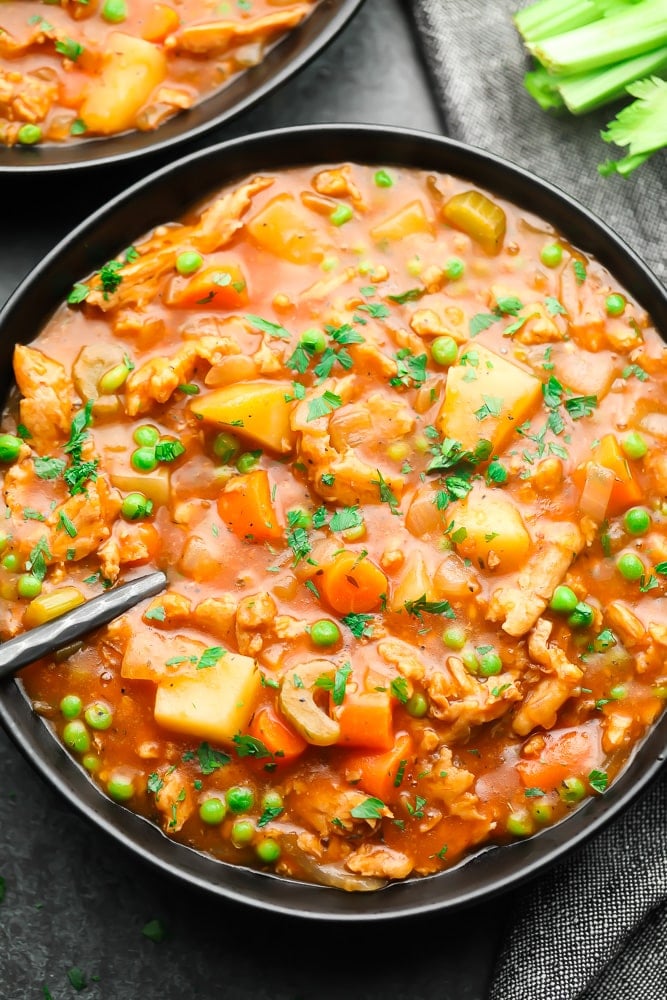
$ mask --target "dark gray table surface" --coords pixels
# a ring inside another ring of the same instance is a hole
[[[502,921],[503,900],[449,915],[356,926],[314,923],[270,915],[211,898],[159,875],[84,821],[74,808],[41,780],[0,729],[0,874],[6,881],[6,897],[0,908],[0,1000],[44,1000],[46,986],[54,1000],[77,996],[67,978],[67,970],[78,965],[90,980],[81,997],[109,1000],[193,1000],[381,1000],[483,1000]],[[323,55],[259,107],[207,137],[206,142],[294,123],[350,121],[394,124],[439,132],[441,128],[403,0],[368,0],[356,18]],[[124,186],[140,177],[145,167],[137,166],[70,178],[64,185],[34,175],[28,190],[13,180],[3,180],[0,206],[0,306],[29,269],[74,225]],[[168,928],[168,938],[157,944],[142,936],[142,926],[156,917]]]

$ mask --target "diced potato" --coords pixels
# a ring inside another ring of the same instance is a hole
[[[313,223],[313,218],[291,194],[284,193],[271,200],[261,211],[246,223],[246,230],[252,240],[260,247],[278,257],[296,264],[311,264],[319,262],[324,257],[323,239],[317,228]]]
[[[234,428],[235,433],[253,443],[285,455],[293,449],[294,435],[290,425],[290,416],[294,403],[285,399],[293,394],[291,382],[258,380],[229,385],[196,398],[191,405],[192,411],[205,420]]]
[[[424,559],[421,552],[417,551],[410,554],[406,560],[401,576],[391,595],[389,606],[391,610],[397,612],[403,610],[406,602],[418,601],[423,595],[428,600],[434,600],[433,585]]]
[[[446,201],[442,209],[443,218],[454,227],[464,232],[490,254],[498,253],[502,245],[506,228],[506,216],[502,208],[479,191],[469,190],[455,195]]]
[[[170,474],[167,466],[159,466],[151,472],[143,473],[135,472],[129,465],[129,455],[123,462],[109,463],[111,484],[124,493],[138,491],[143,493],[157,505],[165,505],[169,502],[170,492]]]
[[[197,739],[215,742],[230,742],[236,734],[247,727],[261,691],[261,678],[256,661],[249,657],[226,651],[216,664],[196,671],[196,676],[182,676],[160,683],[157,688],[154,712],[155,721],[161,726]]]
[[[415,233],[430,232],[432,225],[420,200],[415,200],[402,208],[397,212],[374,227],[370,232],[371,237],[376,244],[385,241],[397,241]]]
[[[465,529],[465,537],[456,543],[456,547],[461,556],[470,559],[476,567],[506,572],[518,568],[525,562],[531,547],[531,539],[518,509],[497,490],[473,490],[451,513],[456,530]]]
[[[115,30],[109,35],[104,53],[101,73],[91,81],[80,109],[80,117],[86,123],[88,131],[105,135],[120,132],[133,127],[136,115],[150,97],[153,90],[165,80],[167,73],[167,59],[160,47],[142,39]]]
[[[494,454],[506,445],[516,428],[532,414],[542,398],[541,382],[536,377],[481,345],[474,345],[463,352],[457,364],[448,370],[445,397],[436,422],[442,434],[459,442],[464,449],[472,451],[481,439],[491,440]]]

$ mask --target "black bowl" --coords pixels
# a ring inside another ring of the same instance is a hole
[[[322,0],[309,18],[272,47],[260,64],[242,73],[230,83],[189,110],[175,115],[154,131],[146,132],[133,131],[106,138],[83,140],[74,144],[47,144],[43,146],[0,148],[0,174],[65,171],[82,167],[101,166],[175,148],[176,144],[188,142],[240,114],[267,96],[303,67],[334,39],[361,5],[364,0]]]
[[[600,260],[651,315],[658,328],[667,330],[667,291],[633,252],[611,230],[580,205],[554,187],[518,167],[482,151],[428,134],[369,126],[310,126],[265,133],[227,142],[185,158],[140,182],[85,221],[52,251],[14,293],[0,315],[0,367],[8,389],[13,343],[32,340],[70,290],[73,281],[97,268],[154,225],[179,217],[185,210],[224,185],[257,171],[346,160],[389,166],[393,164],[454,173],[495,192],[552,224],[578,247]],[[522,842],[486,849],[447,872],[390,886],[374,894],[356,894],[290,881],[220,862],[167,839],[158,828],[108,799],[59,743],[48,724],[34,714],[18,682],[0,684],[0,717],[9,733],[36,768],[89,819],[154,866],[213,893],[273,911],[312,918],[357,921],[383,919],[457,907],[499,893],[532,876],[573,849],[621,811],[659,771],[667,742],[667,714],[657,723],[605,795],[591,799],[562,822]]]

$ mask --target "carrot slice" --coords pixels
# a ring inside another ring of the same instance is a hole
[[[244,308],[248,303],[247,283],[239,266],[230,262],[207,267],[196,274],[182,286],[177,278],[172,285],[168,297],[168,304],[175,307],[191,309],[201,307],[212,309],[233,309]]]
[[[376,796],[386,803],[397,799],[400,789],[401,772],[414,758],[414,751],[411,737],[405,732],[397,737],[392,749],[383,753],[351,753],[343,758],[343,768],[350,779],[354,778],[356,785],[371,795]]]
[[[217,505],[220,516],[230,530],[241,539],[260,542],[281,539],[284,534],[271,501],[271,490],[266,470],[256,470],[247,474],[238,476],[229,481],[218,499]]]
[[[180,17],[174,8],[162,3],[153,3],[143,21],[141,36],[144,40],[152,42],[162,42],[166,37],[177,29],[180,23]]]
[[[643,497],[642,489],[635,479],[627,459],[624,455],[614,434],[607,434],[601,440],[592,457],[592,462],[613,472],[615,479],[609,498],[607,509],[608,514],[615,515],[642,501]],[[579,488],[583,489],[587,473],[587,463],[574,470],[572,479]]]
[[[250,735],[260,740],[272,754],[277,755],[280,762],[287,762],[293,760],[302,754],[308,746],[307,742],[286,722],[273,705],[266,704],[256,711],[248,729]]]
[[[317,576],[317,583],[323,597],[332,608],[340,614],[373,612],[379,609],[388,590],[387,576],[366,557],[361,557],[358,553],[344,549],[331,563],[324,567],[322,574]]]
[[[379,750],[390,750],[394,744],[393,720],[391,698],[387,692],[350,692],[345,695],[343,703],[337,706],[332,704],[330,713],[340,726],[339,745],[347,745],[367,747]]]
[[[556,790],[566,778],[574,776],[580,777],[588,773],[595,765],[598,753],[597,741],[585,730],[570,730],[560,733],[548,734],[545,738],[545,745],[538,759],[522,758],[515,767],[525,787],[537,787],[546,792]]]

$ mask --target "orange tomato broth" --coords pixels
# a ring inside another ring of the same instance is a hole
[[[81,647],[28,668],[22,676],[36,709],[66,738],[84,732],[74,754],[104,791],[161,825],[166,835],[228,861],[357,890],[445,869],[476,848],[532,834],[564,817],[580,800],[604,792],[663,707],[665,695],[665,495],[667,491],[665,349],[648,316],[604,269],[534,216],[447,174],[350,165],[282,171],[227,189],[178,224],[161,227],[89,278],[73,274],[74,291],[29,348],[16,348],[17,393],[4,416],[5,432],[29,434],[4,470],[5,522],[0,584],[4,636],[48,616],[43,597],[70,585],[85,597],[158,566],[169,574],[168,591],[98,633]],[[147,428],[170,448],[152,471],[135,471],[130,460]],[[154,503],[137,521],[120,513],[123,497],[138,490]],[[83,712],[97,701],[111,717],[108,729],[92,727]],[[199,808],[210,798],[220,798],[225,816],[204,823]],[[17,597],[25,573],[43,578],[38,597]],[[77,719],[64,717],[61,699],[74,694],[82,704]],[[55,471],[33,460],[40,455],[61,460]],[[87,459],[98,478],[76,479]]]
[[[152,131],[167,119],[199,102],[263,59],[269,47],[309,16],[318,0],[130,0],[57,0],[47,6],[35,0],[9,2],[0,10],[0,144],[73,143],[86,138],[113,135],[130,130]]]

